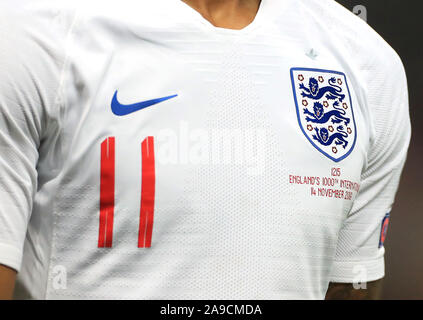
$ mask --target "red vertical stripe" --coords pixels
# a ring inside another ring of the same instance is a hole
[[[151,247],[151,243],[153,227],[154,217],[155,184],[155,169],[154,146],[154,137],[147,137],[142,143],[142,175],[141,198],[140,223],[138,245],[139,248],[147,248]]]
[[[110,248],[112,247],[113,231],[115,192],[115,137],[109,137],[101,143],[101,166],[100,189],[100,222],[98,247],[103,248],[105,247]]]

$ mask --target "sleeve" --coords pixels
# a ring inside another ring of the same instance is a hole
[[[24,244],[28,223],[31,215],[33,200],[37,190],[37,162],[39,157],[38,150],[49,126],[48,121],[49,116],[53,111],[53,102],[58,83],[58,62],[53,53],[54,51],[46,42],[47,33],[38,28],[38,24],[28,17],[13,14],[7,10],[0,10],[0,264],[5,265],[19,271],[21,264]]]
[[[411,133],[411,128],[409,114],[407,82],[404,68],[400,59],[392,49],[388,51],[384,48],[383,55],[372,56],[372,68],[367,67],[363,77],[366,81],[365,94],[371,120],[371,137],[367,157],[367,163],[362,172],[360,189],[355,199],[351,210],[340,231],[331,273],[331,281],[341,283],[364,283],[384,278],[384,252],[383,242],[385,237],[390,214],[398,187],[402,170],[406,159]]]

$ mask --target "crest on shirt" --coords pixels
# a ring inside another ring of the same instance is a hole
[[[323,154],[335,162],[339,162],[348,157],[354,148],[357,136],[356,126],[351,98],[346,76],[341,72],[317,69],[301,68],[291,68],[291,76],[294,96],[299,126],[306,137],[313,146]]]

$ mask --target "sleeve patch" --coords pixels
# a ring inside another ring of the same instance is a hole
[[[387,213],[383,219],[382,221],[380,237],[379,244],[379,248],[383,247],[386,237],[388,229],[388,227],[390,219],[390,213]]]

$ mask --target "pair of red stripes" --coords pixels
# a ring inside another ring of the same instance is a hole
[[[100,222],[98,245],[99,248],[111,248],[113,239],[114,210],[115,206],[115,137],[109,137],[102,142],[101,147],[101,167],[100,190]],[[143,141],[141,146],[142,152],[142,167],[140,221],[139,225],[138,248],[147,248],[151,247],[151,243],[153,227],[154,217],[155,183],[155,170],[154,141],[154,137],[148,137]]]

